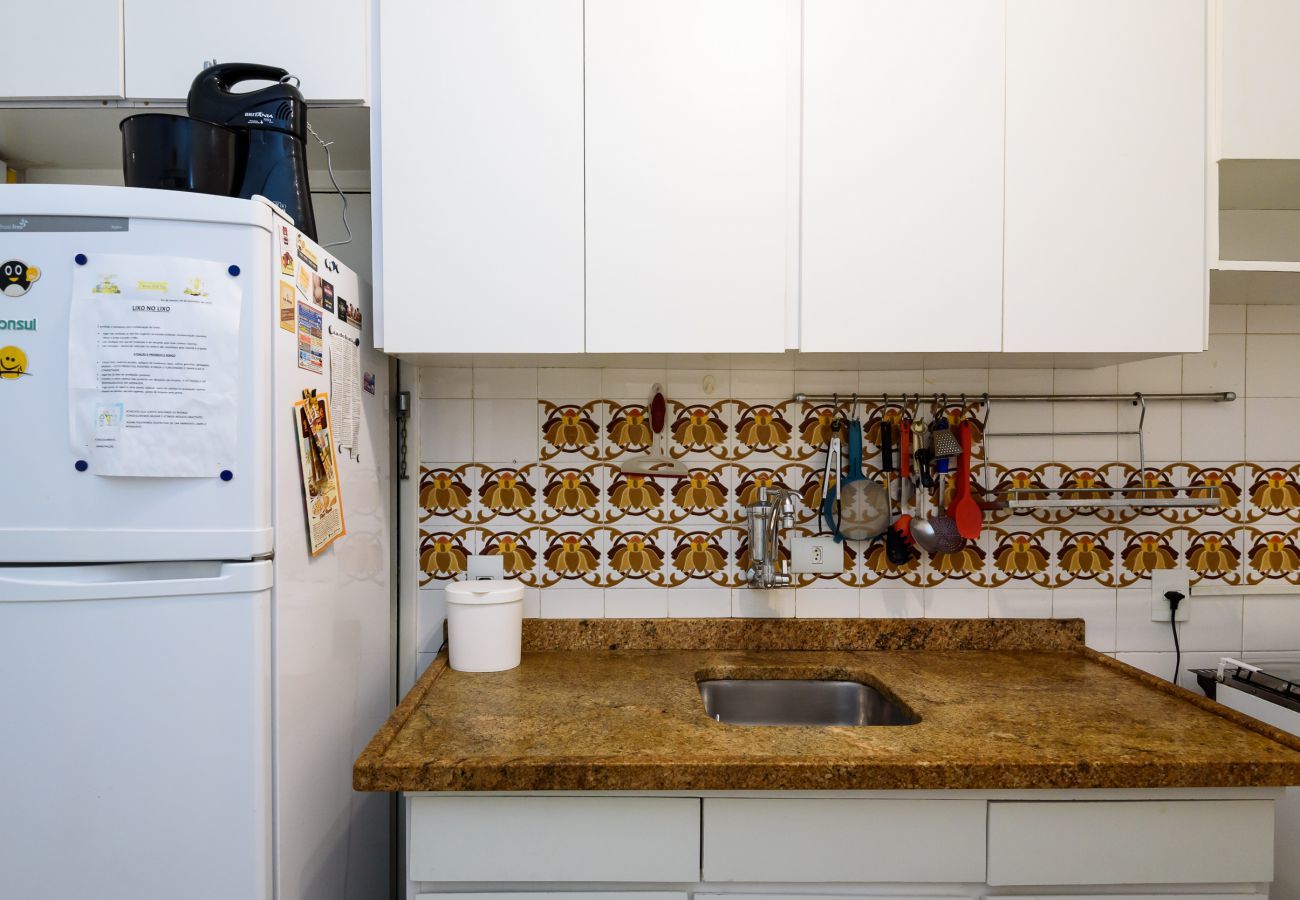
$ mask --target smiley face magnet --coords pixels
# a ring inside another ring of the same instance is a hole
[[[15,346],[0,347],[0,380],[15,380],[26,374],[28,360],[24,350]]]
[[[30,288],[40,277],[40,270],[19,260],[9,260],[0,265],[0,292],[9,297],[20,297],[26,294]]]

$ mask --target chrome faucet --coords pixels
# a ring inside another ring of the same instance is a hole
[[[781,533],[794,528],[796,493],[784,488],[759,488],[757,501],[747,508],[747,518],[750,566],[745,574],[749,587],[760,588],[784,587],[791,584],[790,563],[781,557]]]

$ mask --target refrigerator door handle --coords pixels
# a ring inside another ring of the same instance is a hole
[[[88,565],[35,565],[0,567],[0,603],[105,600],[124,598],[169,597],[254,592],[270,589],[273,577],[273,566],[270,560],[235,562],[167,562]]]

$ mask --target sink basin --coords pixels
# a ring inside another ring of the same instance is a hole
[[[842,680],[780,679],[711,679],[698,682],[706,713],[717,721],[732,724],[754,726],[844,726],[911,725],[919,721],[919,717],[872,686],[860,682]]]

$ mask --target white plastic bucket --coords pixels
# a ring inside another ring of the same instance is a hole
[[[511,669],[520,665],[523,609],[523,589],[517,582],[505,580],[477,580],[451,583],[446,589],[448,612],[449,661],[452,669],[467,672],[493,672]]]

